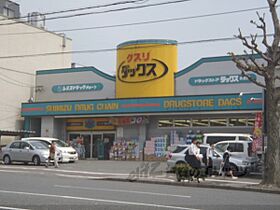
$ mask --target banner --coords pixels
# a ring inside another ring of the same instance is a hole
[[[255,121],[253,136],[252,152],[253,151],[255,153],[261,153],[262,151],[262,133],[263,119],[262,112],[260,112],[256,114]]]

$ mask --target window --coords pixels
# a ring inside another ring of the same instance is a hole
[[[243,152],[244,151],[244,147],[243,144],[239,143],[237,143],[236,142],[235,147],[233,152]]]
[[[229,126],[246,126],[247,122],[247,119],[245,118],[229,118]]]
[[[175,119],[174,122],[174,126],[177,127],[190,127],[191,125],[191,120],[179,119]]]
[[[236,137],[234,136],[206,136],[207,140],[206,138],[206,143],[209,144],[216,144],[218,142],[229,140],[235,140]]]
[[[15,12],[9,8],[5,7],[3,9],[3,15],[9,17],[15,17]]]
[[[193,127],[208,127],[208,119],[193,119],[192,124],[193,122]]]
[[[158,127],[160,128],[173,127],[173,120],[167,119],[165,120],[159,120],[158,123]]]
[[[210,124],[211,127],[215,127],[220,126],[218,127],[223,126],[227,126],[227,119],[211,119],[209,120]]]
[[[185,146],[177,146],[177,148],[171,153],[178,153],[182,151],[188,147]]]
[[[229,144],[227,143],[221,143],[219,144],[218,144],[214,147],[216,148],[218,152],[224,153],[227,149]]]
[[[21,142],[20,148],[23,149],[27,147],[31,148],[30,147],[30,145],[29,144],[25,142]]]
[[[246,141],[251,141],[252,139],[248,136],[239,136],[239,140]]]
[[[247,121],[247,125],[250,126],[254,126],[255,124],[255,119],[253,118],[249,118]]]
[[[19,149],[20,147],[20,142],[15,142],[11,144],[10,148]]]

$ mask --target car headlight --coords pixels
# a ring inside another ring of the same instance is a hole
[[[48,158],[49,156],[49,154],[45,153],[41,155],[45,158]]]

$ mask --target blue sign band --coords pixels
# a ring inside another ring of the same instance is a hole
[[[262,110],[262,93],[255,93],[253,94],[245,94],[241,96],[239,94],[223,95],[188,96],[167,97],[155,98],[123,99],[101,100],[73,101],[38,103],[26,103],[22,104],[22,116],[36,116],[77,115],[111,114],[134,113],[159,113],[182,112],[220,111],[239,110]]]

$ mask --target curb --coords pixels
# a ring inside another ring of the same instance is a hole
[[[232,190],[241,191],[256,192],[265,193],[280,194],[280,189],[273,189],[263,188],[258,185],[257,186],[251,185],[240,186],[228,185],[214,184],[202,182],[199,183],[195,182],[173,182],[157,181],[153,180],[135,179],[117,178],[113,178],[109,177],[111,178],[103,178],[98,180],[109,181],[114,181],[127,182],[138,183],[153,184],[168,185],[184,187],[197,187],[202,188],[217,189]]]

